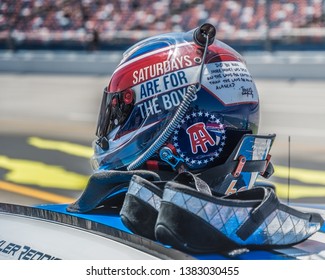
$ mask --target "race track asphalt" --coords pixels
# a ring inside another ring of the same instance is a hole
[[[108,77],[97,76],[2,74],[0,80],[0,201],[28,205],[42,203],[66,203],[74,200],[79,196],[86,184],[91,171],[89,160],[92,152],[91,147],[95,132],[98,110],[103,89],[108,81]],[[277,137],[272,150],[272,159],[277,169],[272,181],[276,184],[279,196],[286,201],[288,194],[288,181],[290,185],[290,201],[301,201],[315,203],[325,203],[325,82],[309,80],[256,80],[261,102],[261,115],[260,134],[276,133]],[[289,145],[290,147],[290,172],[288,168],[289,161]]]

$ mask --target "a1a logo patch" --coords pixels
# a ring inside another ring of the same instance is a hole
[[[193,168],[202,168],[215,160],[224,149],[226,137],[224,124],[213,114],[206,112],[200,111],[199,112],[195,112],[186,115],[173,133],[172,140],[177,152],[187,165]]]

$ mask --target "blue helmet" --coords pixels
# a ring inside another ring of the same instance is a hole
[[[92,165],[95,170],[131,170],[143,168],[150,169],[182,171],[187,170],[194,173],[222,164],[228,159],[244,134],[256,134],[259,126],[259,98],[257,89],[241,55],[232,48],[215,38],[215,28],[209,24],[205,24],[193,31],[163,34],[140,41],[125,52],[122,60],[113,74],[108,85],[104,90],[96,132],[97,138],[94,142],[94,154],[92,158]]]

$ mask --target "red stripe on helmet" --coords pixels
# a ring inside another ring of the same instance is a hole
[[[164,49],[160,52],[147,53],[141,57],[136,58],[123,64],[113,73],[109,87],[109,92],[116,92],[121,91],[165,74],[190,67],[196,66],[200,64],[203,50],[198,46],[194,44],[187,44],[175,48],[175,46],[168,49]],[[209,47],[209,52],[206,59],[206,62],[229,61],[234,61],[239,59],[229,50],[215,45]]]

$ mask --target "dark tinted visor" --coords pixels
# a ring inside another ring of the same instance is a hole
[[[99,118],[98,119],[96,133],[97,137],[101,138],[102,137],[106,137],[112,130],[118,126],[123,125],[125,121],[129,116],[134,106],[135,99],[134,97],[134,93],[132,89],[127,89],[123,91],[119,92],[108,92],[106,87],[104,91],[102,100],[100,108]]]

